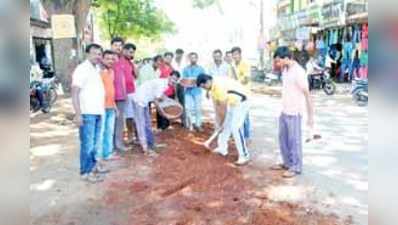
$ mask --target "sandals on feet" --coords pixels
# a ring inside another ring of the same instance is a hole
[[[293,171],[285,171],[282,176],[285,178],[292,178],[298,175],[299,174]]]
[[[278,170],[276,171],[281,170],[285,170],[289,169],[282,164],[278,164],[273,166],[272,165],[271,170]]]

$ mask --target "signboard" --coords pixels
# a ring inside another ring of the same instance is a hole
[[[331,3],[330,3],[323,6],[322,10],[322,14],[323,22],[322,20],[323,25],[326,29],[328,27],[339,26],[344,25],[345,21],[344,6],[343,1],[336,1]]]
[[[309,20],[310,20],[312,24],[319,24],[321,21],[322,16],[321,12],[321,8],[317,5],[316,6],[312,6],[314,7],[309,8],[308,12]]]
[[[302,10],[304,11],[300,11],[295,14],[297,20],[299,25],[302,26],[300,25],[305,25],[309,24],[309,20],[310,18],[307,12],[307,10]]]
[[[298,27],[298,21],[296,16],[294,15],[288,15],[290,16],[285,16],[280,18],[278,22],[278,26],[281,32],[282,31],[292,30]]]
[[[66,15],[53,15],[51,19],[52,28],[53,34],[53,38],[55,39],[70,38],[75,38],[76,36],[75,19],[73,15],[69,15],[65,14]]]
[[[361,14],[367,12],[367,5],[366,3],[358,2],[349,2],[348,4],[347,2],[346,15],[348,17],[358,14]]]

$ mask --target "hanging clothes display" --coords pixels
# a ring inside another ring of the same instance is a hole
[[[368,78],[368,50],[364,50],[361,54],[360,59],[360,78],[364,79]]]
[[[360,63],[359,52],[358,50],[355,50],[354,58],[352,64],[350,74],[351,80],[357,78],[361,77],[360,76],[360,65],[361,67]]]
[[[350,81],[355,77],[366,78],[368,77],[368,23],[356,24],[348,25],[344,27],[327,29],[320,32],[319,33],[315,41],[316,50],[322,57],[322,64],[325,65],[326,55],[329,54],[336,62],[333,66],[331,73],[333,77],[342,82],[347,80]],[[347,73],[349,77],[346,77]]]
[[[353,45],[351,41],[352,40],[346,40],[343,45],[343,56],[342,62],[340,68],[339,81],[342,82],[344,81],[346,72],[348,71],[349,75],[349,79],[350,81],[352,76],[351,71],[352,61]]]
[[[362,35],[361,46],[363,50],[368,50],[368,24],[364,24],[362,27]]]

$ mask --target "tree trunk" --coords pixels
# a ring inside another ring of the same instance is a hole
[[[71,14],[75,16],[75,22],[76,26],[77,38],[55,39],[53,40],[54,52],[54,67],[56,70],[57,75],[60,79],[63,85],[64,91],[69,94],[70,90],[71,80],[71,75],[73,71],[82,58],[82,51],[81,47],[80,38],[84,32],[83,30],[86,24],[86,19],[90,9],[91,0],[43,0],[43,5],[49,15],[66,14]],[[72,54],[74,51],[76,54]]]

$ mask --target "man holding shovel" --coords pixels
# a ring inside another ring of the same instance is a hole
[[[239,82],[229,78],[212,78],[210,75],[202,74],[197,77],[197,86],[207,90],[215,103],[217,113],[221,116],[220,121],[220,127],[212,136],[209,140],[203,144],[208,148],[213,138],[214,139],[219,132],[218,141],[218,147],[213,151],[225,157],[228,153],[228,142],[231,135],[233,136],[237,150],[239,154],[239,158],[236,162],[237,165],[244,165],[251,159],[248,151],[244,134],[243,125],[250,108],[248,98],[249,100],[249,90]]]

